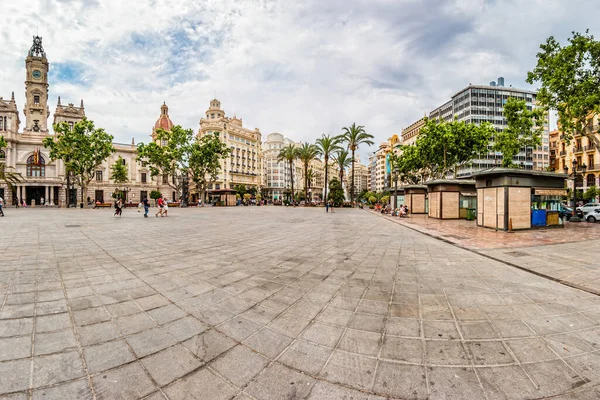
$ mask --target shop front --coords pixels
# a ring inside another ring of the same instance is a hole
[[[477,195],[477,225],[498,230],[515,230],[545,227],[563,227],[563,222],[560,217],[560,205],[566,195],[565,183],[566,175],[557,173],[503,168],[494,168],[473,174],[476,181]]]

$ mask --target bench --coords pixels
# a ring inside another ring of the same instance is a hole
[[[112,204],[113,203],[96,203],[94,206],[94,208],[111,208]]]
[[[138,203],[125,203],[127,204],[123,204],[123,208],[136,208],[138,207]]]
[[[180,205],[180,203],[178,202],[168,202],[167,205],[168,203],[168,207],[179,207]]]

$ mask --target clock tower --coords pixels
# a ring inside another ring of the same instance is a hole
[[[33,44],[26,59],[26,78],[25,82],[26,96],[26,102],[24,110],[26,121],[24,133],[48,135],[48,131],[47,120],[49,115],[48,100],[48,73],[49,65],[44,51],[42,45],[42,38],[38,36],[33,36]]]

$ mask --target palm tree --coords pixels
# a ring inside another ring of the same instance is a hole
[[[315,174],[312,168],[308,170],[307,177],[307,181],[308,189],[311,189],[312,180],[315,178]],[[310,199],[304,199],[307,201]]]
[[[14,193],[15,189],[15,185],[22,182],[23,178],[21,174],[16,172],[10,171],[9,172],[9,168],[12,170],[12,167],[8,167],[7,167],[5,162],[0,162],[0,182],[5,181],[10,191]],[[0,135],[0,153],[5,159],[5,154],[3,148],[7,148],[7,143],[4,137]]]
[[[342,149],[340,150],[339,150],[334,158],[334,161],[337,165],[340,170],[339,175],[340,180],[340,184],[343,184],[343,180],[344,174],[346,168],[350,167],[351,162],[348,151],[346,149]]]
[[[374,139],[373,135],[368,134],[364,129],[364,126],[357,126],[354,122],[350,127],[346,127],[342,128],[343,133],[342,135],[343,139],[347,144],[348,148],[351,152],[352,156],[351,161],[352,165],[351,188],[351,201],[354,202],[355,190],[354,182],[355,170],[355,153],[361,144],[372,145],[375,143],[371,140]]]
[[[324,161],[325,165],[325,183],[324,200],[327,201],[328,177],[328,166],[330,157],[332,156],[334,152],[341,150],[341,148],[338,144],[340,143],[341,139],[338,135],[333,137],[323,134],[322,137],[316,140],[316,148],[319,155],[323,156]]]
[[[291,143],[281,149],[278,156],[278,161],[285,161],[289,164],[291,185],[291,197],[293,203],[294,191],[294,184],[293,167],[293,163],[298,156],[298,149]]]
[[[305,195],[305,199],[307,199],[308,189],[307,185],[308,171],[309,164],[311,161],[316,159],[318,155],[318,151],[316,146],[305,141],[298,150],[298,158],[303,162],[304,168],[304,181]]]

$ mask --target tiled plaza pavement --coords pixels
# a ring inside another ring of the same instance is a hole
[[[171,217],[143,219],[135,210],[125,210],[122,218],[111,218],[111,210],[8,210],[0,220],[3,236],[0,246],[0,394],[12,399],[310,399],[537,399],[596,399],[600,397],[600,298],[508,266],[432,238],[364,211],[345,209],[326,215],[323,209],[272,207],[170,210]]]
[[[406,219],[370,212],[374,214],[428,235],[527,270],[540,275],[595,294],[600,295],[600,262],[598,262],[598,249],[600,249],[600,223],[568,223],[562,228],[550,228],[515,231],[511,233],[478,227],[474,221],[458,220],[442,220],[429,218],[425,215],[414,215]]]

